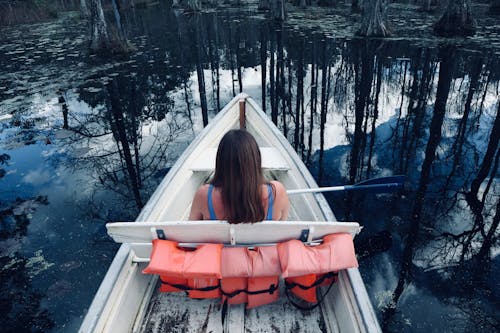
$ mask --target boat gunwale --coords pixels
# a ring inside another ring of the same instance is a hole
[[[318,187],[316,182],[301,159],[285,137],[260,108],[255,101],[245,93],[240,93],[231,100],[210,122],[195,138],[173,165],[168,173],[160,183],[155,191],[137,217],[136,222],[140,222],[150,220],[150,216],[155,213],[154,209],[162,198],[165,189],[182,169],[186,161],[198,146],[214,128],[218,127],[218,121],[226,115],[227,111],[244,99],[254,110],[253,114],[266,124],[273,124],[265,129],[276,139],[294,164],[293,168],[298,172],[308,187],[313,188]],[[90,332],[95,330],[107,305],[109,296],[113,293],[114,284],[128,261],[130,248],[126,243],[121,245],[97,291],[81,326],[79,332]],[[340,272],[346,276],[347,282],[351,287],[354,298],[355,304],[351,305],[358,309],[361,314],[361,318],[355,321],[360,325],[364,325],[364,331],[371,332],[377,332],[381,331],[363,282],[357,268]],[[328,220],[338,222],[334,214],[322,193],[307,194],[313,196],[323,216]],[[134,326],[138,323],[134,320]]]
[[[356,302],[356,306],[362,318],[361,322],[364,326],[365,332],[381,332],[381,328],[375,313],[365,286],[358,268],[351,268],[341,272],[341,276],[346,276]],[[275,134],[275,136],[280,142],[294,162],[297,169],[301,172],[304,179],[308,184],[310,188],[314,188],[318,187],[317,183],[309,172],[302,172],[303,169],[308,170],[307,166],[303,162],[288,141],[282,134],[276,126],[270,126],[270,130]],[[322,192],[313,194],[325,216],[329,221],[332,216],[335,221],[338,221]],[[270,120],[251,97],[246,102],[252,105],[257,114],[265,122]]]
[[[100,317],[108,303],[108,299],[112,292],[114,283],[116,282],[129,257],[130,247],[126,244],[122,244],[113,259],[91,303],[78,332],[94,332],[100,321]],[[153,208],[157,205],[161,198],[165,188],[177,174],[182,167],[185,161],[192,153],[199,143],[203,141],[207,135],[212,129],[217,126],[217,121],[225,115],[228,110],[241,100],[249,97],[246,93],[241,93],[231,100],[194,139],[188,146],[173,165],[165,177],[164,177],[139,214],[136,220],[138,223],[142,220],[149,220],[148,216],[153,213]]]

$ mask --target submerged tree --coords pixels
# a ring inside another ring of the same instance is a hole
[[[271,0],[270,2],[271,14],[272,18],[279,21],[284,21],[286,18],[286,5],[285,0]]]
[[[101,0],[90,0],[90,47],[92,51],[99,51],[109,49],[111,46],[111,44],[107,29],[107,23],[105,18]]]
[[[10,156],[6,154],[1,154],[0,157],[0,165],[8,164],[7,163],[7,162],[10,158]],[[6,171],[2,168],[0,168],[0,178],[4,177],[6,173]]]
[[[474,34],[476,29],[476,24],[472,14],[471,4],[469,0],[449,0],[444,13],[437,23],[435,23],[433,27],[435,34],[446,37],[459,36],[469,36]]]
[[[259,0],[258,9],[261,10],[269,10],[270,8],[270,0]]]
[[[352,11],[357,12],[361,11],[361,7],[360,2],[359,0],[352,0],[352,4],[351,5]]]
[[[358,35],[363,36],[372,36],[383,37],[388,36],[390,32],[387,26],[386,20],[387,20],[386,16],[387,4],[386,0],[369,0],[364,3],[362,10],[362,21],[360,29],[357,32]]]
[[[86,18],[90,16],[90,12],[87,4],[87,0],[80,0],[80,7],[81,15]]]
[[[446,111],[446,104],[450,91],[455,64],[455,58],[448,56],[453,53],[453,49],[448,48],[440,50],[441,59],[440,63],[438,84],[437,88],[433,114],[429,129],[429,138],[425,150],[424,160],[421,167],[421,172],[417,190],[409,219],[409,230],[403,251],[398,283],[392,295],[392,299],[390,303],[383,311],[383,318],[382,322],[383,330],[386,331],[396,311],[396,306],[401,296],[413,277],[414,266],[413,261],[422,223],[425,201],[428,187],[431,183],[432,165],[436,158],[436,153],[442,137],[442,128]]]
[[[428,12],[430,12],[434,10],[437,4],[437,0],[420,0],[421,10]]]
[[[185,3],[186,8],[191,11],[199,11],[202,9],[202,5],[201,0],[186,0]]]
[[[116,27],[110,32],[109,28],[103,8],[101,0],[90,0],[89,12],[90,14],[90,49],[94,52],[102,54],[124,53],[129,50],[129,45],[124,32],[121,22],[121,17],[119,11],[119,6],[115,0],[112,1],[115,19]]]
[[[113,31],[114,40],[115,38],[124,50],[128,49],[128,43],[124,28],[122,23],[120,2],[116,0],[111,0],[112,4],[113,12],[115,20],[115,30],[117,31]]]
[[[491,0],[490,7],[490,11],[495,14],[500,14],[500,0]]]

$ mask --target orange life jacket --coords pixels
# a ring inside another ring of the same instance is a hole
[[[178,247],[178,243],[166,240],[154,239],[153,246],[149,264],[143,271],[143,273],[150,274],[158,274],[162,283],[160,290],[166,292],[187,290],[191,298],[217,298],[221,296],[220,289],[221,268],[220,263],[221,252],[223,247],[223,244],[203,244],[192,250]]]
[[[227,301],[230,304],[236,304],[247,303],[247,308],[250,308],[274,302],[279,298],[278,289],[277,291],[281,270],[276,246],[266,246],[253,249],[243,248],[223,248],[222,253],[222,273],[221,288],[223,296],[223,301]]]
[[[231,304],[247,303],[247,308],[263,305],[277,300],[279,277],[285,278],[286,287],[299,297],[311,303],[317,303],[316,286],[333,283],[335,278],[332,273],[349,267],[358,267],[351,234],[344,234],[332,234],[325,237],[321,245],[310,247],[297,240],[292,240],[273,246],[258,247],[252,250],[245,247],[230,247],[224,248],[222,244],[203,244],[192,250],[180,248],[176,242],[165,240],[153,239],[153,248],[149,265],[143,272],[149,274],[159,274],[162,284],[160,291],[170,292],[187,290],[191,298],[215,298],[222,297],[223,302]]]
[[[338,233],[325,236],[322,244],[312,247],[304,245],[300,240],[291,240],[277,245],[282,272],[282,276],[285,280],[286,287],[292,291],[295,295],[311,303],[317,303],[317,298],[316,287],[321,285],[330,284],[334,282],[335,277],[330,274],[326,275],[324,274],[358,266],[358,264],[355,254],[352,236],[347,233]]]

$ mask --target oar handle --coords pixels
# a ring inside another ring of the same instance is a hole
[[[325,187],[313,188],[299,189],[287,190],[287,194],[290,195],[306,193],[315,193],[319,192],[336,191],[341,191],[345,190],[345,186],[335,186],[331,187]]]
[[[335,191],[346,191],[369,190],[381,190],[388,191],[395,190],[402,187],[402,183],[386,183],[384,184],[357,185],[334,186],[332,187],[322,187],[314,188],[300,189],[288,190],[287,193],[289,195],[301,194],[306,193],[330,192]]]

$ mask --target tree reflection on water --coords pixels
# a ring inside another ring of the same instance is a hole
[[[15,117],[4,127],[0,153],[11,156],[27,144],[52,147],[46,161],[55,169],[65,168],[85,180],[92,193],[87,204],[76,200],[71,205],[82,206],[80,233],[92,235],[93,242],[81,242],[86,251],[76,259],[96,265],[69,264],[75,276],[87,276],[90,269],[106,271],[92,255],[97,239],[106,239],[104,228],[96,229],[90,221],[127,220],[136,216],[171,165],[197,132],[238,92],[243,91],[253,96],[282,131],[310,169],[320,185],[353,183],[369,178],[404,173],[408,178],[405,190],[395,194],[354,193],[326,195],[339,220],[358,220],[365,228],[356,243],[360,253],[361,271],[382,326],[389,331],[494,330],[498,325],[498,286],[493,273],[498,271],[499,184],[498,179],[500,121],[498,57],[482,49],[418,44],[402,40],[343,40],[320,34],[230,12],[207,13],[190,15],[160,5],[142,10],[122,11],[123,27],[135,49],[126,60],[104,61],[89,56],[69,67],[57,82],[57,89],[35,92],[58,102],[47,104],[30,95],[15,101],[13,95],[2,93]],[[56,319],[35,301],[42,324],[18,324],[31,327],[67,324],[68,319]],[[7,182],[15,171],[2,159],[0,182]],[[24,300],[7,298],[1,307],[12,317],[15,305]],[[102,276],[97,277],[83,298],[89,304]],[[28,276],[22,263],[1,272]],[[25,224],[25,231],[38,225],[37,207],[33,208],[33,218]],[[61,308],[71,302],[71,293],[63,297],[50,309]],[[8,240],[35,236],[25,232],[6,236]],[[61,64],[44,65],[52,74],[62,69]],[[67,27],[65,39],[79,33]],[[0,55],[0,64],[7,64],[11,59]],[[52,286],[65,286],[64,282],[51,281]],[[34,298],[44,298],[44,293],[33,292]],[[44,205],[55,205],[50,195]],[[104,197],[120,198],[110,204]],[[2,204],[13,200],[0,196]],[[55,180],[46,187],[57,187]],[[39,87],[48,83],[40,79]]]

